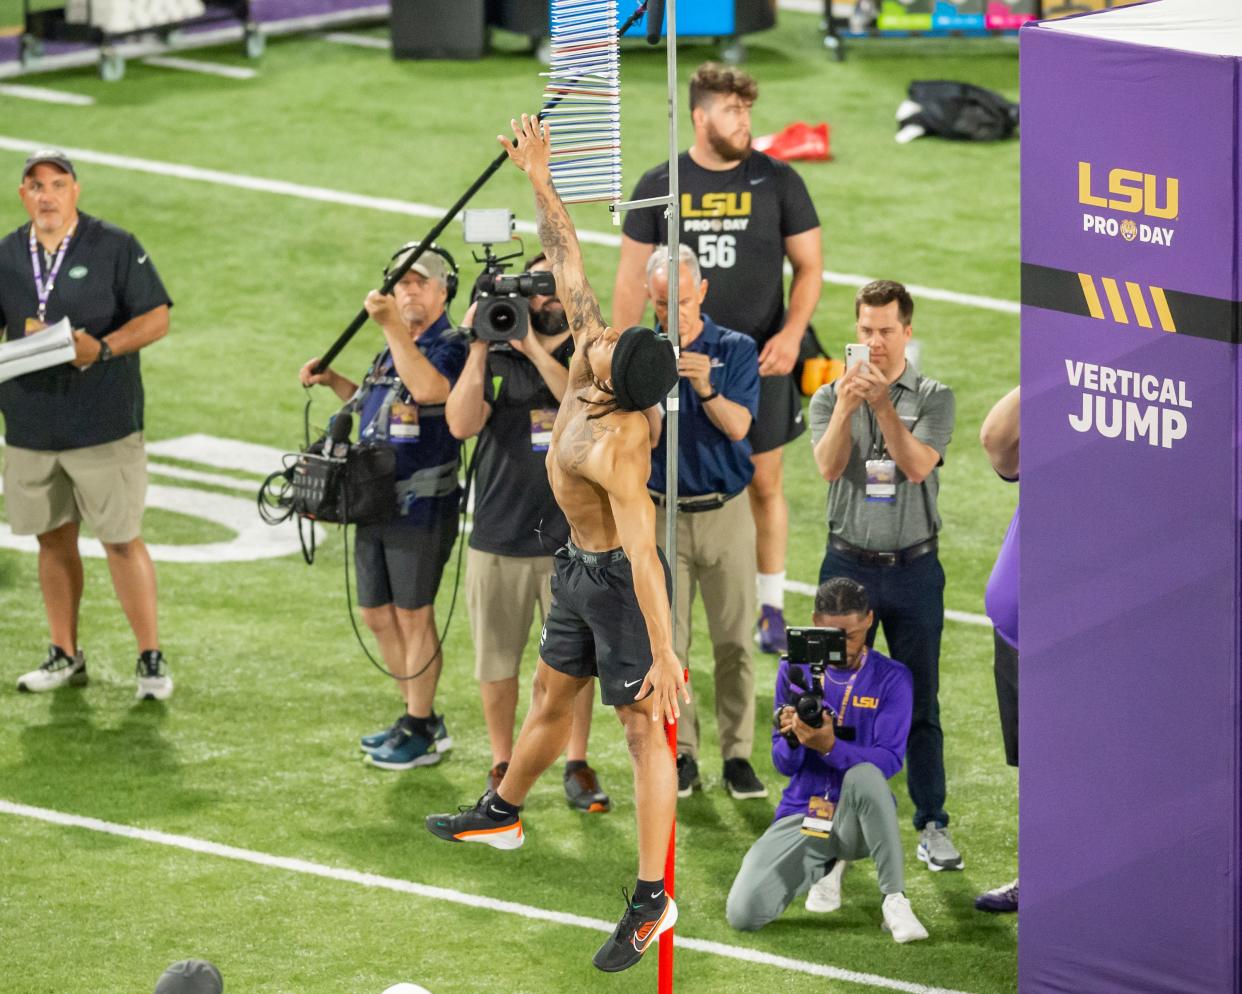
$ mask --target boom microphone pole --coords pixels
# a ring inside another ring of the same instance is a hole
[[[503,150],[486,168],[459,199],[433,227],[408,257],[391,271],[380,288],[382,294],[388,295],[410,269],[473,197],[500,168],[509,156]],[[318,362],[313,372],[319,374],[325,371],[368,319],[367,311],[363,307]],[[622,35],[640,19],[647,10],[647,0],[643,0],[618,31]],[[540,112],[539,117],[555,106],[564,98],[562,94],[547,102]],[[664,0],[653,0],[652,6],[663,14]],[[658,38],[660,17],[657,21],[656,34]]]

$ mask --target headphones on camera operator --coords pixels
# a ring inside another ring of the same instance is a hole
[[[433,253],[441,257],[449,269],[445,279],[446,295],[445,310],[454,301],[459,285],[459,268],[450,252],[433,242],[428,245],[424,252]],[[389,264],[385,266],[383,273],[384,279],[388,278],[393,269],[393,264],[402,256],[422,243],[418,241],[412,241],[404,244],[390,257]]]

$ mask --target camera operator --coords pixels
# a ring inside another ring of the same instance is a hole
[[[911,719],[913,681],[908,669],[866,645],[866,636],[874,619],[865,589],[851,578],[835,577],[824,582],[816,592],[813,625],[844,632],[844,664],[823,667],[821,697],[811,703],[820,707],[817,727],[800,717],[794,685],[815,689],[807,666],[782,658],[778,668],[772,754],[774,766],[790,778],[771,825],[747,853],[727,899],[726,914],[732,928],[755,931],[778,917],[798,894],[808,890],[807,909],[828,913],[840,908],[841,882],[847,861],[874,858],[882,901],[883,925],[900,944],[928,937],[904,895],[903,855],[894,798],[886,783],[902,766]]]
[[[914,827],[920,832],[917,856],[933,872],[962,869],[962,858],[949,835],[943,748],[938,698],[940,646],[944,620],[944,572],[938,558],[938,471],[951,438],[955,419],[955,398],[950,388],[920,373],[906,358],[905,350],[912,337],[914,301],[902,283],[879,279],[860,288],[855,299],[857,342],[869,349],[870,360],[848,366],[843,378],[819,388],[808,406],[814,457],[821,476],[830,483],[827,512],[829,537],[819,577],[850,576],[865,586],[891,652],[908,667],[914,678],[914,709],[908,748],[907,788],[914,805]]]
[[[750,764],[754,730],[754,673],[751,632],[756,597],[752,580],[756,570],[754,523],[746,502],[734,499],[743,494],[754,473],[747,436],[759,404],[760,387],[758,349],[751,337],[719,326],[700,309],[708,289],[693,249],[681,244],[679,250],[679,401],[677,559],[677,619],[674,647],[683,666],[687,666],[691,637],[691,608],[695,589],[701,589],[713,648],[716,717],[722,755],[724,786],[735,799],[767,797],[767,790]],[[693,697],[678,722],[678,795],[687,798],[699,784],[698,757],[699,723]],[[669,306],[669,250],[661,246],[652,253],[647,264],[647,286],[660,327],[667,326]],[[663,547],[667,498],[665,445],[662,430],[652,456],[652,471],[648,486],[657,508],[657,538]]]
[[[373,289],[364,302],[369,316],[382,328],[388,347],[374,360],[361,387],[331,369],[315,374],[316,359],[309,360],[299,372],[302,385],[326,385],[359,413],[360,440],[385,440],[395,448],[399,514],[389,523],[357,526],[355,552],[358,600],[364,622],[373,633],[388,669],[397,677],[419,676],[400,682],[406,709],[387,730],[363,737],[360,744],[373,766],[397,770],[435,764],[451,744],[442,718],[433,712],[434,695],[443,662],[435,626],[434,599],[458,532],[458,473],[460,445],[447,428],[443,406],[466,360],[467,343],[454,333],[445,311],[456,276],[442,255],[429,250],[410,268],[388,296]],[[393,258],[391,266],[398,266],[414,248],[407,244]]]
[[[476,452],[474,516],[467,557],[466,590],[475,654],[475,667],[494,761],[488,787],[494,791],[506,773],[512,756],[519,670],[537,603],[542,621],[550,608],[553,553],[569,540],[568,524],[553,497],[545,465],[553,422],[565,391],[574,344],[562,302],[554,295],[535,295],[530,298],[528,334],[501,342],[472,340],[465,368],[448,398],[446,413],[449,428],[459,440],[480,436]],[[593,679],[579,691],[575,704],[563,782],[568,803],[578,810],[601,813],[610,810],[610,803],[586,757],[594,697]],[[551,272],[551,265],[541,252],[527,263],[527,272]]]

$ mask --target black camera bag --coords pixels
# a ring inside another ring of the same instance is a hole
[[[292,508],[299,516],[322,522],[359,525],[384,523],[393,519],[397,512],[395,467],[396,457],[394,448],[387,443],[368,442],[349,446],[345,459],[326,457],[316,450],[318,443],[298,456],[292,471]]]

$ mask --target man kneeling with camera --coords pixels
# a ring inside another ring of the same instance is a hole
[[[832,912],[841,906],[841,882],[848,861],[874,858],[882,900],[883,925],[900,944],[929,937],[904,895],[903,856],[894,798],[886,782],[902,768],[912,711],[912,676],[905,667],[865,645],[873,617],[865,588],[849,578],[833,577],[817,588],[812,629],[788,629],[789,652],[778,667],[772,752],[775,768],[791,778],[783,793],[772,824],[748,851],[728,896],[726,912],[729,923],[738,930],[757,930],[779,916],[797,895],[808,891],[806,905],[809,911]]]

